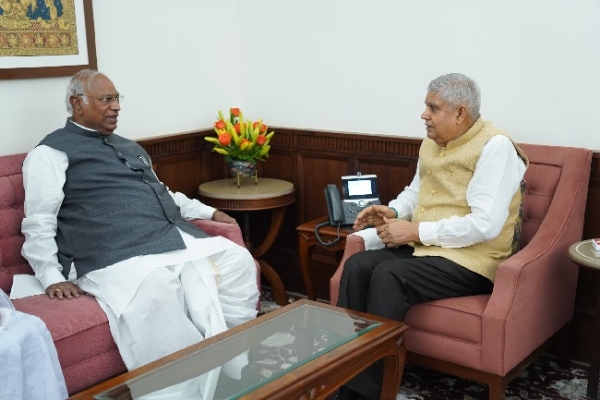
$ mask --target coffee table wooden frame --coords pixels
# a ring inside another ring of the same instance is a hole
[[[72,396],[70,400],[90,399],[99,394],[123,384],[132,379],[166,366],[173,361],[216,343],[225,338],[244,331],[252,327],[263,323],[284,313],[307,304],[319,307],[348,313],[363,318],[381,322],[379,326],[272,381],[267,383],[239,399],[244,400],[257,400],[264,399],[279,400],[322,399],[331,394],[338,388],[367,367],[378,360],[384,359],[384,375],[381,399],[394,400],[398,392],[402,378],[406,351],[403,339],[404,333],[408,328],[405,324],[350,310],[338,308],[319,302],[303,299],[257,318],[159,360],[111,379]]]

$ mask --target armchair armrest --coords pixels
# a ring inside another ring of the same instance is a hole
[[[346,239],[346,243],[344,249],[344,253],[341,261],[339,266],[334,274],[330,280],[330,304],[335,306],[337,303],[339,291],[340,282],[346,260],[352,255],[360,251],[366,250],[364,239],[360,236],[356,235],[349,235]]]
[[[226,238],[243,247],[246,247],[244,242],[240,228],[238,224],[231,224],[209,220],[194,219],[189,221],[191,223],[195,225],[210,235],[215,236],[221,236]]]

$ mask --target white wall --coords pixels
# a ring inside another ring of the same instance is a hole
[[[476,79],[482,88],[482,116],[508,131],[516,141],[586,147],[600,151],[600,133],[595,122],[599,107],[600,79],[600,1],[596,0],[452,0],[407,1],[397,0],[170,0],[164,8],[148,7],[148,0],[94,0],[98,68],[111,77],[125,98],[121,111],[118,134],[135,139],[210,127],[218,110],[239,105],[250,119],[263,118],[269,125],[418,137],[425,135],[420,117],[427,83],[433,78],[446,72],[462,72]],[[28,151],[45,135],[65,122],[64,93],[68,77],[27,80],[0,81],[0,154]]]
[[[600,130],[595,122],[600,108],[600,0],[452,0],[407,1],[395,0],[304,0],[290,1],[270,0],[238,1],[239,13],[249,20],[263,23],[239,33],[240,49],[242,105],[274,125],[420,137],[425,134],[420,117],[427,85],[430,80],[444,73],[461,72],[475,79],[482,89],[482,116],[510,133],[517,141],[578,146],[600,150]]]
[[[235,18],[235,3],[231,0],[173,0],[159,10],[144,0],[93,0],[98,65],[98,69],[108,75],[124,97],[117,133],[133,139],[182,132],[211,126],[219,108],[224,109],[238,101],[238,69],[235,52],[230,51],[229,46],[236,43],[234,24],[222,24],[229,14]],[[67,114],[64,103],[64,95],[69,77],[0,81],[0,154],[29,151],[47,134],[64,124]]]

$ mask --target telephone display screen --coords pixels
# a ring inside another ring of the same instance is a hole
[[[368,180],[354,180],[352,181],[348,181],[348,194],[350,197],[366,195],[371,195],[372,191],[371,182]]]
[[[343,199],[363,199],[379,197],[377,189],[377,184],[376,175],[355,175],[351,176],[343,176],[342,179]]]

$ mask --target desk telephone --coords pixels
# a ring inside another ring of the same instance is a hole
[[[364,175],[358,173],[355,175],[342,176],[342,184],[343,200],[340,196],[338,188],[335,184],[329,184],[325,189],[325,195],[328,211],[329,220],[315,227],[315,234],[318,241],[323,245],[330,246],[336,243],[340,240],[339,230],[341,226],[353,225],[357,215],[361,210],[373,204],[381,204],[378,193],[376,175]],[[317,231],[321,227],[328,224],[338,227],[338,233],[337,237],[329,242],[322,241]]]

